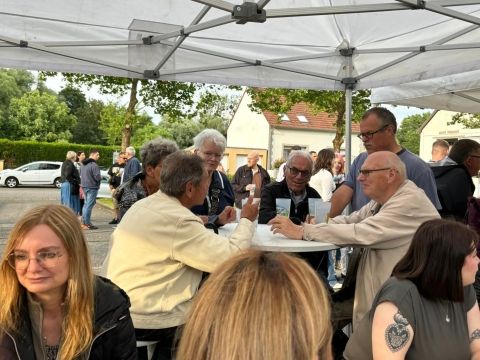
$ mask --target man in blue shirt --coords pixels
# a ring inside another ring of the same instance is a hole
[[[427,196],[432,202],[437,209],[441,209],[433,174],[428,164],[414,154],[399,145],[396,140],[395,136],[397,129],[397,123],[394,115],[389,110],[382,107],[373,107],[364,114],[360,123],[360,133],[358,136],[362,141],[367,151],[360,154],[353,162],[350,168],[344,183],[334,192],[331,201],[332,204],[330,213],[330,217],[334,217],[341,214],[345,207],[350,203],[352,207],[352,212],[358,210],[370,201],[370,200],[363,192],[357,178],[358,172],[369,154],[378,151],[390,151],[398,155],[401,160],[405,163],[407,171],[407,178],[415,183],[419,188],[423,189]]]

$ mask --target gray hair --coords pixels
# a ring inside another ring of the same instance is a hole
[[[175,152],[179,149],[177,145],[174,141],[168,140],[161,137],[158,137],[154,139],[147,142],[141,147],[140,152],[140,156],[143,168],[143,171],[145,174],[147,166],[155,167],[167,156]]]
[[[66,155],[66,159],[69,160],[70,160],[74,161],[76,159],[77,155],[78,154],[74,151],[68,151]]]
[[[291,151],[288,157],[285,165],[287,168],[290,167],[291,163],[292,163],[294,158],[298,157],[302,157],[306,159],[310,164],[310,168],[313,169],[313,161],[310,155],[307,151],[303,150],[294,150],[292,151]]]
[[[204,143],[208,141],[212,141],[217,146],[221,147],[223,153],[226,147],[226,139],[218,130],[212,129],[205,129],[202,131],[194,137],[193,142],[194,140],[194,148],[196,149],[200,149]]]
[[[128,146],[130,147],[127,147],[125,151],[128,153],[131,153],[134,157],[136,153],[136,152],[135,148],[132,146]]]
[[[167,195],[179,198],[185,193],[187,182],[192,181],[193,186],[198,186],[201,182],[205,171],[204,162],[198,155],[182,151],[176,151],[165,158],[162,164],[160,179],[160,190]]]

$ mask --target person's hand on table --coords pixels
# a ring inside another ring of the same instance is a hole
[[[223,211],[219,214],[216,222],[219,225],[224,225],[228,223],[232,222],[236,220],[236,212],[234,208],[230,206],[226,206]]]
[[[271,225],[271,230],[274,234],[278,233],[282,234],[288,238],[292,239],[301,240],[303,239],[303,226],[294,224],[289,218],[285,216],[278,215],[269,221],[267,225]]]
[[[254,221],[255,221],[258,215],[258,209],[259,203],[253,203],[253,196],[249,196],[247,202],[243,205],[240,216],[242,218],[246,218],[253,222]]]

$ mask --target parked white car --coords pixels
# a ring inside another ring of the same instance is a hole
[[[37,161],[26,164],[15,169],[7,169],[0,172],[0,185],[12,188],[16,187],[19,185],[28,185],[32,186],[37,185],[53,185],[60,189],[61,168],[62,162],[46,161]]]
[[[97,198],[111,198],[111,193],[109,185],[109,176],[107,171],[103,170],[101,170],[101,177],[102,177],[99,190],[97,194]]]

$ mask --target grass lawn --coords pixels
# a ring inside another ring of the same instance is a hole
[[[112,200],[111,198],[99,198],[98,197],[97,202],[111,209],[113,209],[113,205]]]

